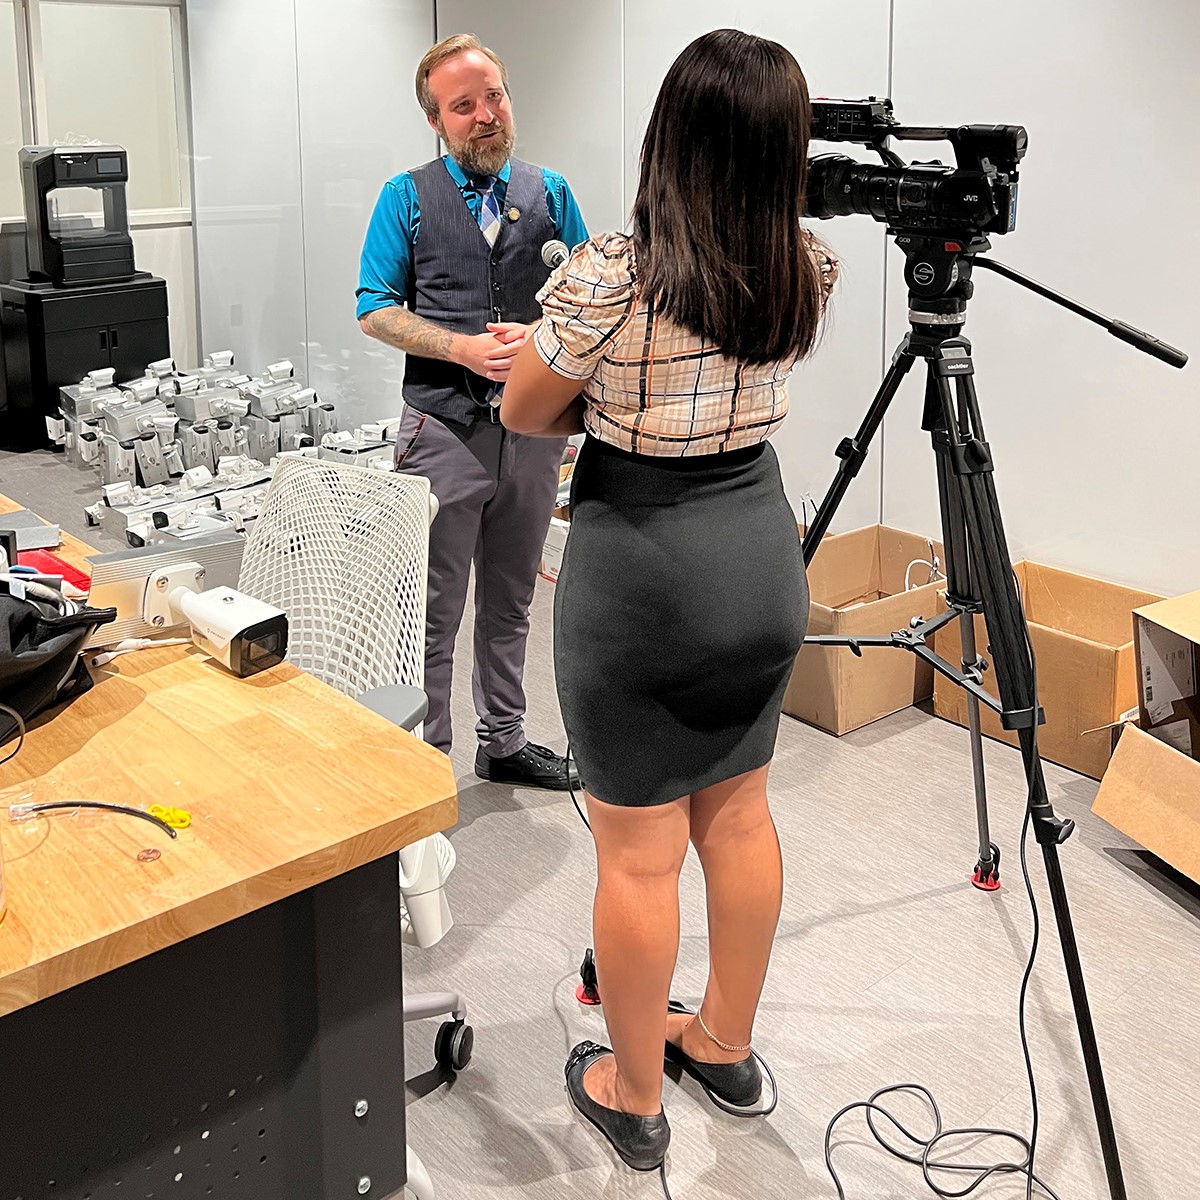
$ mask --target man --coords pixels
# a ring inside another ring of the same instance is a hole
[[[545,242],[557,239],[572,247],[588,238],[578,207],[562,175],[511,158],[515,128],[504,65],[472,35],[456,35],[430,48],[418,67],[415,91],[428,120],[450,153],[387,181],[371,218],[361,259],[357,314],[364,333],[405,352],[404,413],[396,445],[396,469],[428,477],[440,508],[431,526],[425,676],[429,705],[424,737],[446,753],[451,747],[450,697],[455,636],[461,621],[472,561],[476,571],[473,691],[478,718],[475,774],[490,780],[561,790],[579,783],[573,764],[525,738],[523,675],[529,613],[542,546],[556,496],[563,440],[509,434],[498,422],[499,395],[514,358],[540,314],[535,295],[550,273],[541,256]]]

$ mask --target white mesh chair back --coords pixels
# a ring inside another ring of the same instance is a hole
[[[430,490],[425,478],[306,458],[289,458],[280,463],[259,516],[248,534],[239,580],[239,590],[282,609],[289,618],[288,661],[352,697],[391,683],[423,687]]]

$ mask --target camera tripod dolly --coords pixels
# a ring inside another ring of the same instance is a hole
[[[926,361],[926,387],[922,428],[930,434],[934,450],[945,556],[947,611],[889,636],[848,638],[831,635],[808,638],[806,644],[847,646],[858,655],[863,647],[889,646],[908,650],[966,690],[981,850],[972,881],[984,889],[999,886],[999,854],[989,835],[978,704],[983,703],[998,712],[1003,727],[1017,732],[1028,788],[1028,810],[1035,837],[1042,850],[1112,1200],[1126,1200],[1126,1192],[1090,1008],[1057,849],[1073,832],[1074,822],[1057,816],[1048,799],[1036,743],[1036,728],[1045,718],[1036,701],[1035,665],[1019,592],[1012,571],[993,479],[993,458],[984,433],[975,387],[970,342],[962,336],[973,266],[986,267],[1104,327],[1114,335],[1178,368],[1187,363],[1187,355],[1119,321],[1113,321],[992,260],[976,257],[991,247],[986,237],[889,230],[905,254],[911,330],[903,339],[857,433],[839,444],[837,474],[806,533],[803,552],[806,565],[812,560],[844,494],[866,458],[871,441],[905,375],[919,358]],[[979,683],[983,667],[974,640],[974,614],[985,613],[1000,699],[993,698]],[[956,618],[960,621],[964,661],[960,669],[931,651],[926,638]]]

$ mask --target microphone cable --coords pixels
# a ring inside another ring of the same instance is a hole
[[[568,788],[574,807],[585,827],[591,832],[591,826],[577,798],[574,786],[571,780],[570,768],[571,760],[571,744],[568,738],[566,749],[567,776]]]

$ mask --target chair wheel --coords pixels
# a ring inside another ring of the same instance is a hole
[[[435,1058],[438,1063],[457,1072],[466,1068],[471,1061],[474,1039],[474,1030],[462,1020],[445,1021],[440,1027],[435,1042]]]

